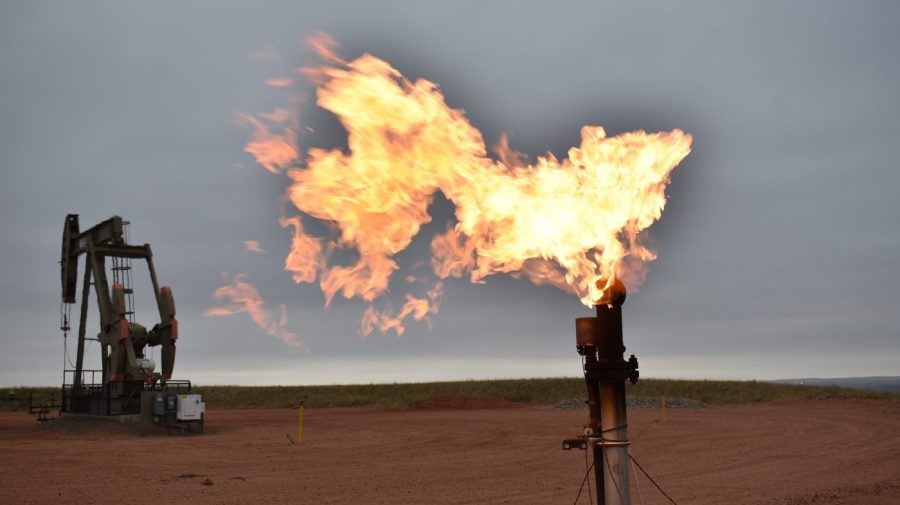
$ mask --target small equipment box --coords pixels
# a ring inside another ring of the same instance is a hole
[[[166,428],[167,433],[171,434],[172,430],[178,430],[184,433],[203,432],[206,405],[203,399],[202,393],[191,393],[189,388],[179,393],[171,390],[167,391],[151,390],[143,391],[141,398],[141,434],[147,433],[154,427]],[[169,381],[167,385],[172,386],[174,381]]]
[[[183,395],[178,395],[177,400],[176,419],[180,421],[199,421],[203,419],[203,415],[205,411],[205,405],[200,394],[185,394]]]

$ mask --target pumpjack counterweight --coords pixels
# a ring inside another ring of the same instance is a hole
[[[170,287],[158,285],[150,244],[134,245],[127,242],[128,222],[117,215],[85,231],[80,230],[78,214],[68,214],[63,229],[61,264],[62,300],[67,307],[75,303],[78,289],[78,269],[80,257],[85,256],[81,290],[78,335],[74,368],[65,370],[61,407],[63,413],[102,415],[149,415],[150,392],[168,398],[190,392],[190,381],[172,380],[178,331],[174,298]],[[150,329],[136,322],[130,273],[132,260],[145,260],[149,271],[153,294],[160,320]],[[84,370],[84,357],[87,320],[92,285],[99,311],[100,330],[96,339],[100,344],[102,370]],[[156,364],[148,351],[153,347],[160,347],[161,371],[156,373]],[[107,259],[111,260],[112,286],[107,275]],[[202,405],[198,395],[192,395],[191,401]],[[68,332],[69,323],[66,319],[63,323],[63,331]]]

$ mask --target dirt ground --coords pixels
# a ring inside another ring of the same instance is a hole
[[[87,423],[64,418],[39,427],[27,413],[0,412],[0,503],[191,504],[296,503],[301,504],[573,504],[585,471],[584,452],[560,450],[560,439],[578,434],[586,418],[585,410],[554,410],[546,407],[453,409],[459,405],[437,403],[429,409],[411,410],[344,408],[306,410],[302,446],[291,445],[286,435],[297,433],[298,410],[210,410],[207,433],[195,436],[134,436],[134,427],[111,422]],[[796,403],[717,407],[709,409],[669,409],[665,423],[656,409],[629,410],[632,453],[678,504],[830,504],[871,505],[900,503],[900,402],[869,400],[825,400]],[[644,504],[668,503],[643,476],[639,481]],[[585,490],[578,503],[589,503]],[[642,504],[635,488],[633,503]]]

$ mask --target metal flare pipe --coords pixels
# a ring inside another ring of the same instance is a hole
[[[626,361],[624,357],[621,308],[625,298],[625,288],[618,282],[610,289],[611,295],[596,306],[596,317],[576,318],[576,349],[583,358],[583,366],[588,395],[589,421],[584,434],[585,443],[580,445],[586,450],[590,444],[594,457],[594,468],[598,505],[630,505],[629,455],[625,395],[625,380],[635,383],[639,379],[637,359],[633,355]]]

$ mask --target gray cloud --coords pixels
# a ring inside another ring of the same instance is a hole
[[[118,213],[132,221],[135,241],[152,243],[161,280],[174,286],[182,332],[177,373],[211,382],[294,382],[537,375],[577,373],[572,319],[588,312],[575,298],[551,289],[497,276],[479,287],[453,281],[431,331],[413,323],[403,337],[356,334],[362,304],[340,300],[325,310],[317,287],[295,285],[281,267],[291,236],[277,221],[285,179],[258,168],[241,149],[250,134],[234,122],[234,110],[267,111],[282,103],[282,91],[262,83],[311,60],[298,46],[316,29],[332,33],[350,58],[367,51],[389,61],[410,78],[424,77],[439,84],[451,106],[463,109],[491,144],[508,131],[514,147],[533,156],[549,149],[561,156],[576,141],[582,124],[602,124],[608,131],[684,129],[694,135],[694,151],[674,173],[664,219],[650,230],[661,252],[643,288],[626,302],[627,346],[641,358],[644,375],[758,377],[900,373],[900,336],[896,313],[900,268],[898,137],[900,126],[898,5],[890,2],[807,2],[786,3],[652,2],[625,5],[547,2],[335,3],[308,2],[155,4],[143,8],[113,2],[7,3],[0,7],[0,233],[0,384],[58,383],[61,341],[57,327],[59,234],[64,214],[77,211],[86,225]],[[245,272],[272,308],[285,303],[291,327],[312,350],[294,354],[243,316],[212,319],[202,317],[224,272]],[[303,147],[342,145],[340,126],[326,112],[306,106],[300,119],[317,131],[302,138]],[[450,210],[445,202],[409,252],[412,258],[427,254],[428,239]],[[280,60],[252,58],[251,52],[273,47]],[[245,240],[258,240],[266,254],[255,254],[242,248]]]

